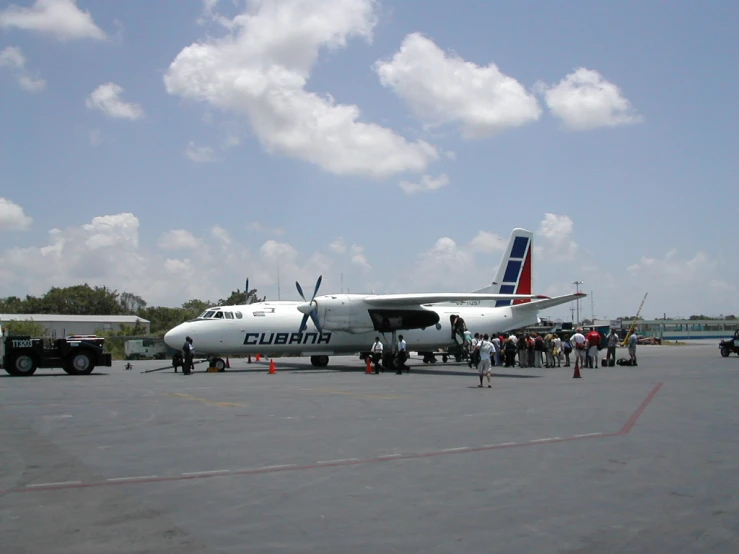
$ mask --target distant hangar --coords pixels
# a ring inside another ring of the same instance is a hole
[[[60,338],[71,335],[92,335],[102,331],[120,331],[123,325],[130,327],[138,326],[139,330],[136,334],[143,335],[150,333],[150,321],[133,315],[115,315],[111,316],[99,315],[70,315],[48,314],[0,314],[0,323],[4,324],[11,321],[32,321],[43,326],[51,338]]]

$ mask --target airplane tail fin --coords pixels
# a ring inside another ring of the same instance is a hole
[[[492,285],[475,292],[483,292],[497,294],[532,294],[532,266],[533,244],[533,233],[524,229],[516,228],[512,233],[494,281]],[[496,300],[496,307],[516,305],[530,302],[530,300]]]

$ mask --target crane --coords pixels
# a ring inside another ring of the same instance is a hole
[[[622,343],[622,346],[627,346],[629,338],[632,335],[637,324],[638,319],[643,306],[648,294],[648,291],[644,296],[638,309],[638,310],[629,330]]]

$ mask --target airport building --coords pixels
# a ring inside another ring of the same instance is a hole
[[[53,338],[60,338],[72,335],[93,335],[103,331],[120,331],[123,326],[133,327],[138,325],[139,330],[137,334],[144,335],[150,333],[150,321],[131,315],[118,315],[114,316],[94,315],[85,316],[48,314],[0,314],[0,324],[12,321],[32,321],[41,325],[46,329],[49,337]]]
[[[662,319],[660,320],[637,320],[634,332],[640,336],[653,337],[666,340],[722,339],[731,338],[739,327],[739,320],[676,320]],[[624,320],[620,323],[624,329],[629,329],[632,324],[632,320]]]

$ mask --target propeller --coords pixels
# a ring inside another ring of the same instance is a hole
[[[315,301],[315,297],[322,281],[322,275],[317,280],[311,300],[308,302],[305,297],[299,282],[296,281],[296,286],[297,290],[304,302],[297,307],[299,311],[304,314],[300,325],[299,332],[305,331],[307,327],[307,320],[309,316],[320,333],[322,330],[318,316],[317,309],[317,304]]]

